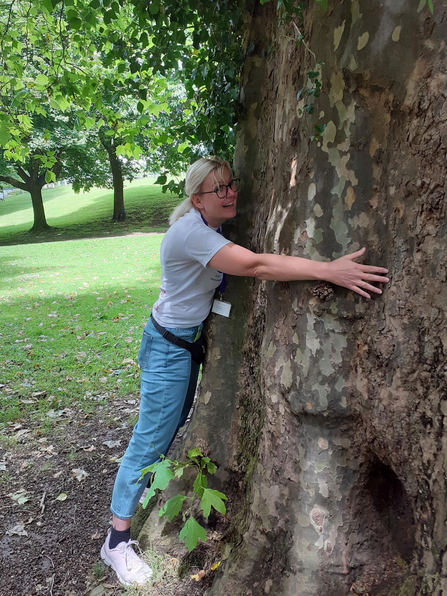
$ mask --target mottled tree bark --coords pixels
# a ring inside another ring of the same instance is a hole
[[[406,0],[386,0],[382,3],[354,0],[331,3],[326,15],[312,2],[301,23],[280,22],[273,3],[255,7],[244,69],[241,98],[246,114],[240,128],[235,159],[236,173],[243,180],[237,220],[226,227],[228,237],[258,252],[271,252],[328,260],[367,246],[367,261],[389,268],[391,280],[383,295],[367,300],[327,284],[263,282],[230,278],[226,298],[234,304],[230,319],[212,316],[208,330],[209,350],[197,406],[182,448],[207,444],[212,458],[220,465],[216,486],[231,496],[223,552],[225,562],[208,595],[342,596],[354,594],[409,596],[447,595],[446,456],[447,375],[445,209],[447,133],[446,0],[436,2],[434,17]],[[304,110],[313,83],[306,73],[317,70],[321,61],[323,89],[310,116]],[[160,525],[153,514],[142,531],[170,542],[169,525]],[[315,124],[326,124],[322,138],[311,140]],[[295,41],[303,33],[306,45]]]

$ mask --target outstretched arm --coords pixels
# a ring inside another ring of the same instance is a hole
[[[382,275],[387,273],[387,268],[370,266],[357,263],[354,261],[365,253],[365,248],[330,262],[321,262],[303,258],[263,253],[257,254],[238,245],[230,243],[222,247],[210,261],[208,266],[228,274],[239,276],[248,276],[266,280],[287,281],[310,280],[322,280],[330,282],[356,292],[365,298],[370,298],[369,292],[381,294],[382,290],[370,282],[386,283],[390,280]]]

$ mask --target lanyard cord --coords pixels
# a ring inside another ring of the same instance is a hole
[[[225,273],[220,272],[218,273],[222,273],[222,280],[219,287],[219,292],[222,298],[222,296],[226,287],[226,278]],[[209,225],[205,219],[204,218],[202,214],[201,215],[202,220],[205,224],[205,225],[209,227]],[[217,233],[222,235],[222,231],[221,226],[216,230]]]

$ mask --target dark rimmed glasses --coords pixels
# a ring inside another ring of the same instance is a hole
[[[212,191],[202,192],[199,194],[216,194],[218,198],[223,199],[227,197],[229,187],[233,192],[238,192],[239,188],[240,179],[234,178],[228,185],[220,184],[216,189]]]

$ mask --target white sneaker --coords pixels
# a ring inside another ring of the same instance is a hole
[[[101,557],[105,564],[111,567],[116,573],[119,580],[122,585],[132,585],[136,583],[143,586],[148,581],[152,575],[152,570],[137,554],[133,549],[131,545],[138,545],[138,542],[134,540],[119,543],[114,549],[109,549],[110,537],[110,530],[101,550]]]

